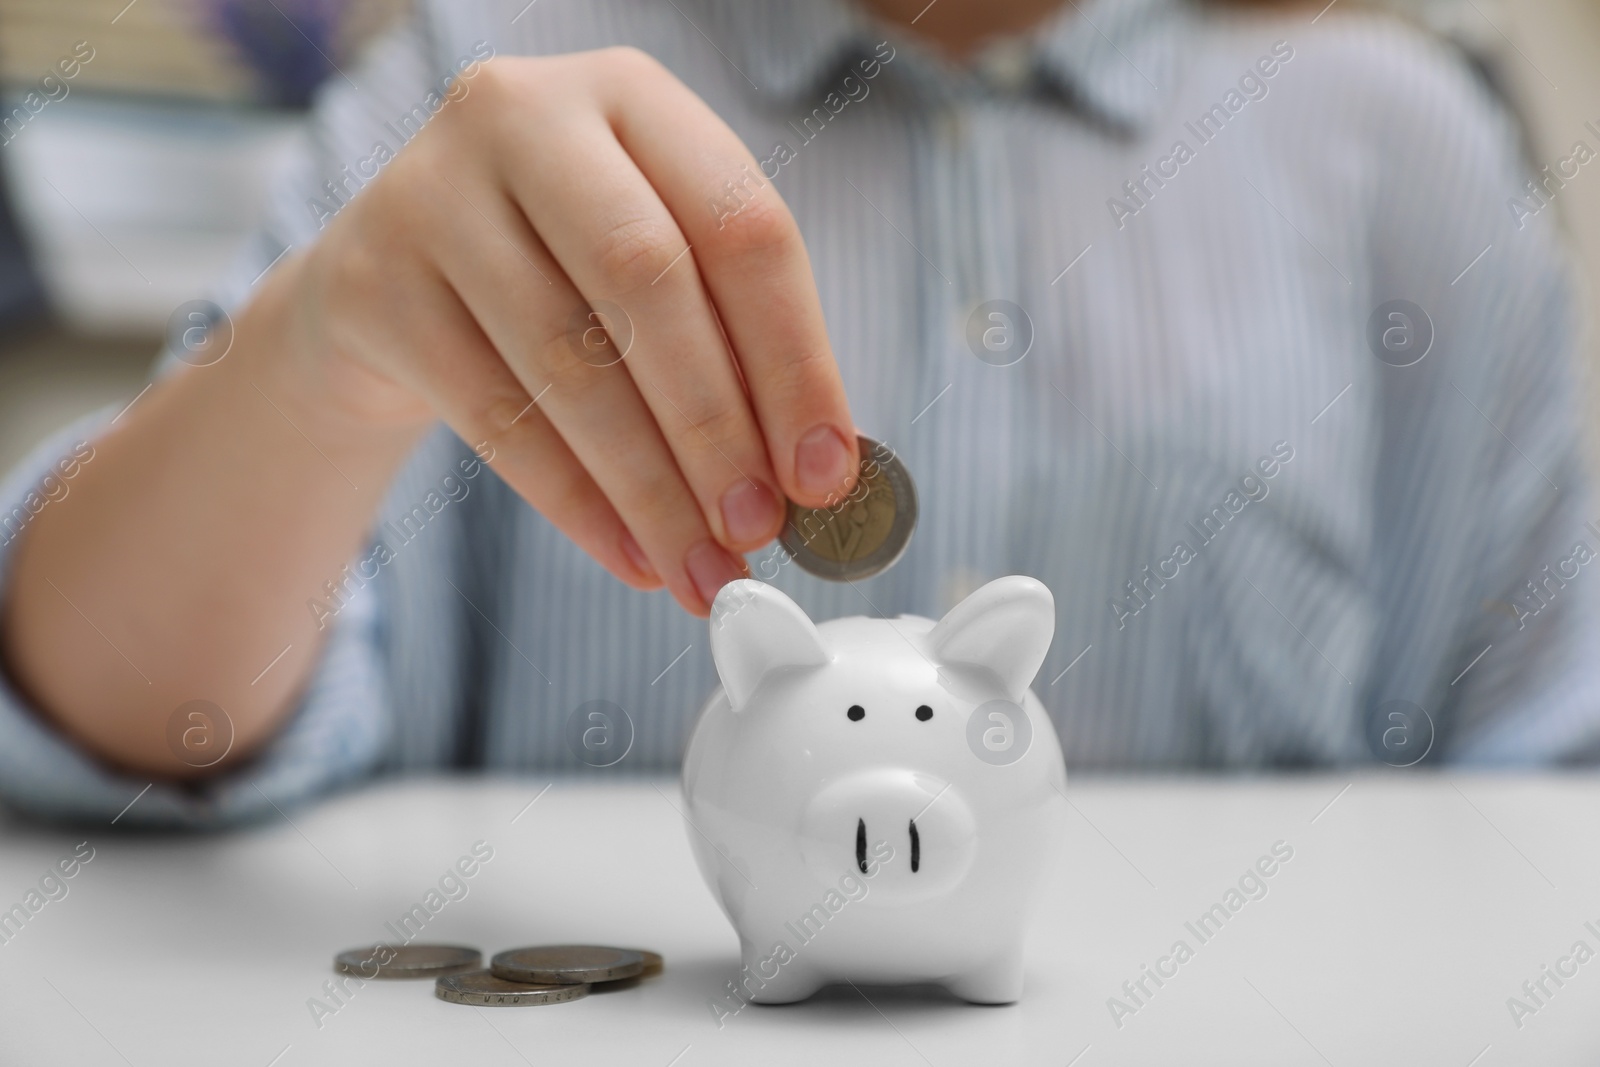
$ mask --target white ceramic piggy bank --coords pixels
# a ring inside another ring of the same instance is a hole
[[[991,581],[940,620],[844,618],[815,625],[793,601],[771,586],[747,579],[724,586],[712,607],[710,648],[722,683],[702,711],[683,764],[687,829],[700,869],[741,938],[743,963],[737,993],[756,1002],[779,1003],[805,999],[827,982],[938,983],[972,1003],[1009,1003],[1022,995],[1024,939],[1035,901],[1057,854],[1065,815],[1065,770],[1054,726],[1028,686],[1045,657],[1055,628],[1052,594],[1036,579],[1014,576]]]

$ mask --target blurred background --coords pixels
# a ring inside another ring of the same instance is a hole
[[[0,184],[0,471],[11,466],[32,444],[66,421],[141,390],[169,316],[183,302],[207,295],[257,223],[274,178],[303,132],[306,109],[315,87],[409,9],[406,0],[112,0],[0,0]],[[62,60],[79,60],[76,76],[61,80]]]
[[[303,132],[305,109],[316,86],[408,10],[403,0],[0,0],[0,333],[0,471],[9,467],[43,435],[80,414],[138,393],[171,312],[185,301],[205,296],[256,224],[275,174]],[[1600,0],[1391,0],[1390,5],[1462,44],[1523,117],[1531,157],[1542,166],[1569,154],[1578,139],[1600,149],[1600,95]],[[1600,171],[1585,167],[1555,202],[1584,266],[1589,308],[1600,309]],[[65,60],[78,60],[74,78],[40,85]],[[1600,393],[1591,386],[1592,409],[1600,412]]]

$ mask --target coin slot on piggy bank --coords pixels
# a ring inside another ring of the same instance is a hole
[[[794,602],[773,587],[745,579],[725,586],[713,604],[710,647],[722,684],[702,710],[683,763],[687,834],[704,878],[740,936],[744,967],[737,981],[753,1001],[775,1003],[804,999],[827,983],[938,983],[974,1003],[1006,1003],[1021,997],[1027,925],[1059,851],[1066,807],[1064,763],[1052,723],[1030,687],[1054,636],[1054,604],[1048,589],[1032,578],[1012,576],[983,585],[939,620],[847,618],[814,624]]]

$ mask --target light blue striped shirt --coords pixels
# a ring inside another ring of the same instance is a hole
[[[981,582],[1010,572],[1037,576],[1056,594],[1055,646],[1036,682],[1073,768],[1263,768],[1409,762],[1426,731],[1426,761],[1518,765],[1589,759],[1600,746],[1600,616],[1581,445],[1574,294],[1554,212],[1528,186],[1514,125],[1456,54],[1389,19],[1334,10],[1313,25],[1303,9],[1247,17],[1171,0],[1098,0],[1068,6],[1022,48],[995,50],[971,70],[955,70],[836,0],[550,0],[429,3],[422,18],[323,90],[311,149],[281,190],[271,223],[225,295],[233,304],[286,245],[302,249],[387,150],[399,150],[444,75],[475,55],[556,53],[632,43],[662,60],[742,136],[801,224],[857,424],[895,448],[917,480],[923,516],[908,555],[889,572],[856,585],[829,585],[763,554],[751,562],[815,616],[941,612]],[[624,589],[486,471],[466,477],[467,447],[440,430],[399,475],[376,531],[393,555],[348,601],[324,600],[333,634],[298,714],[254,763],[191,790],[156,784],[124,821],[195,825],[246,819],[378,772],[457,767],[568,769],[600,774],[675,767],[698,707],[715,683],[705,629],[666,596]],[[104,770],[50,731],[8,687],[0,707],[0,794],[17,807],[69,817],[112,816],[148,783]],[[626,754],[605,771],[574,740],[598,708],[632,731]],[[9,478],[3,501],[16,505],[91,423],[49,443]],[[288,510],[261,521],[317,522]]]

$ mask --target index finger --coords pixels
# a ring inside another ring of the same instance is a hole
[[[854,425],[829,340],[806,248],[797,223],[752,154],[726,124],[688,88],[650,60],[652,92],[612,93],[605,106],[615,135],[651,183],[694,250],[694,258],[739,365],[779,484],[789,499],[808,506],[828,505],[851,488],[860,461]]]

